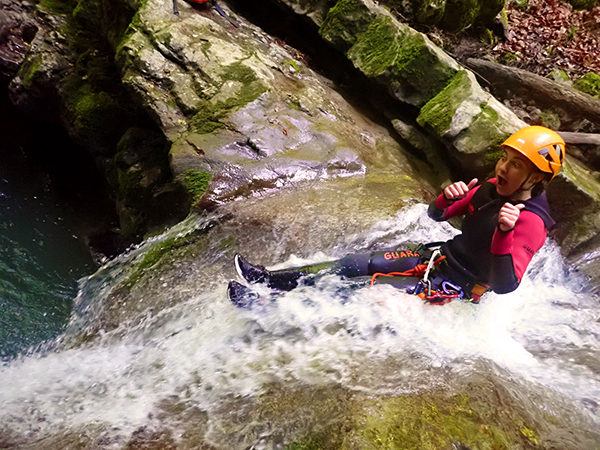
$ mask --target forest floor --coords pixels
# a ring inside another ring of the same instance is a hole
[[[502,29],[501,36],[475,29],[458,35],[437,35],[444,43],[444,48],[460,60],[469,57],[491,57],[502,64],[511,65],[544,76],[560,70],[565,72],[572,82],[590,71],[600,75],[600,5],[586,11],[574,11],[569,3],[552,0],[529,0],[526,8],[516,7],[514,3],[508,2],[506,6],[508,25]]]

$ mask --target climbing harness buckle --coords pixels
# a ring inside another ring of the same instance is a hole
[[[457,298],[463,299],[462,298],[464,297],[464,293],[463,289],[459,286],[447,280],[443,281],[442,280],[441,286],[443,291],[446,295],[450,295],[457,294]]]

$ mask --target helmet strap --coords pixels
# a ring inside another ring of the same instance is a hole
[[[528,183],[532,175],[531,171],[527,177],[521,184],[519,188],[515,191],[513,195],[522,193],[523,192],[530,191],[534,188],[537,183],[535,183],[529,186],[530,187],[525,187],[525,184]]]

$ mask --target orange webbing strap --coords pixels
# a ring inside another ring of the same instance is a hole
[[[428,264],[419,264],[413,268],[403,272],[377,273],[373,274],[372,276],[370,285],[373,286],[377,277],[382,276],[394,277],[395,276],[416,277],[420,277],[424,276],[427,271]],[[434,261],[433,266],[437,265],[447,257],[444,255]]]

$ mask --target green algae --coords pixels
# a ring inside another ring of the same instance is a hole
[[[192,199],[192,204],[196,203],[207,189],[211,178],[211,174],[205,171],[199,171],[194,169],[190,169],[180,175],[179,179],[190,195]]]

